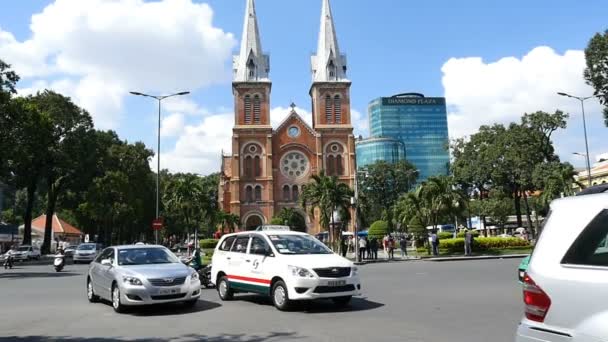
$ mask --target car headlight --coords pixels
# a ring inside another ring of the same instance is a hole
[[[143,285],[143,284],[139,278],[128,276],[123,276],[123,282],[127,283],[131,285],[139,286]]]
[[[357,276],[358,274],[358,269],[357,267],[353,267],[351,273],[352,276]]]
[[[191,282],[197,282],[195,281],[199,280],[199,274],[197,272],[193,272],[191,275]]]
[[[288,266],[288,268],[292,274],[294,276],[306,278],[313,278],[314,276],[310,271],[305,268],[303,268],[295,266]]]

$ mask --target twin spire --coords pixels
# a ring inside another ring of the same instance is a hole
[[[269,82],[270,61],[269,56],[263,53],[255,9],[254,0],[247,0],[240,54],[233,57],[234,82]],[[337,37],[329,0],[323,0],[317,54],[311,57],[312,83],[325,82],[333,82],[348,81],[346,77],[347,63],[346,56],[340,53]]]

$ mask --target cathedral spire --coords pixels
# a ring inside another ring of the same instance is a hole
[[[346,77],[347,63],[346,56],[340,54],[336,32],[333,17],[329,0],[323,0],[322,6],[320,27],[317,54],[311,58],[313,83],[318,82],[331,82],[348,81]]]
[[[269,56],[263,54],[256,13],[254,0],[246,0],[246,7],[240,53],[233,58],[233,69],[234,73],[233,82],[269,82]]]

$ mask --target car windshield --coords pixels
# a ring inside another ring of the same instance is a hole
[[[268,235],[271,241],[279,253],[284,254],[300,255],[305,254],[332,254],[332,251],[314,237],[306,235],[296,235],[286,234],[284,235],[278,234]]]
[[[83,245],[85,244],[78,246],[78,250],[93,250],[95,249],[95,245],[91,244]]]
[[[29,251],[30,249],[30,247],[26,246],[22,246],[24,247],[20,247],[19,246],[18,251]]]
[[[163,264],[176,263],[181,262],[174,255],[161,248],[131,248],[129,249],[122,249],[118,251],[118,264],[123,266],[136,265]]]

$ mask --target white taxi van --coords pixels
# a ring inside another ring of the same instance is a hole
[[[262,226],[256,231],[242,232],[223,236],[216,247],[212,260],[211,278],[217,288],[221,300],[233,300],[234,293],[243,292],[257,293],[270,296],[275,306],[280,310],[288,309],[292,301],[322,299],[332,299],[338,307],[347,305],[353,296],[360,294],[361,287],[357,267],[350,261],[334,253],[316,238],[305,233],[290,231],[288,227],[280,226]]]

